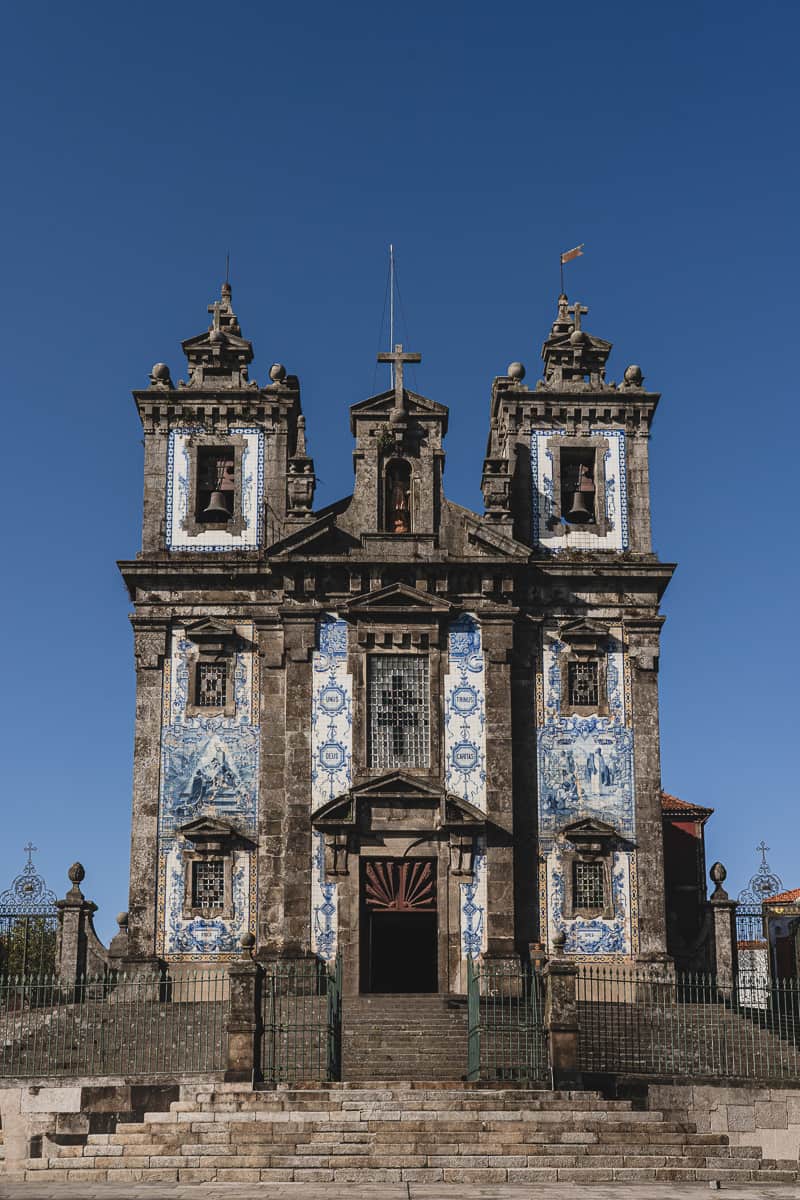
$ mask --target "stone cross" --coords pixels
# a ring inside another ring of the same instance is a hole
[[[577,302],[575,304],[569,305],[567,311],[572,317],[575,330],[581,330],[581,315],[588,313],[588,307],[584,306]]]
[[[379,352],[377,358],[377,362],[391,362],[393,366],[394,389],[395,395],[395,407],[398,411],[403,409],[403,369],[405,363],[421,363],[421,353],[404,352],[402,344],[396,344],[393,352]]]
[[[220,317],[223,306],[221,301],[218,300],[208,306],[208,312],[213,314],[212,328],[215,330],[221,330],[221,324]]]

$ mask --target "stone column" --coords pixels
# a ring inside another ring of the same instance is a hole
[[[286,758],[284,636],[278,619],[260,618],[257,623],[259,682],[259,708],[261,755],[259,790],[258,895],[257,948],[259,952],[278,952],[284,923],[284,884],[285,860],[284,827]]]
[[[97,905],[85,898],[79,885],[85,877],[85,871],[81,863],[77,862],[69,868],[68,875],[72,885],[64,898],[56,903],[59,924],[57,940],[57,972],[61,981],[70,985],[83,978],[102,974],[107,962],[107,952],[98,939],[93,926],[93,915],[97,910]]]
[[[565,934],[556,932],[552,940],[553,952],[551,957],[545,964],[542,971],[545,987],[545,1004],[544,1019],[553,1088],[557,1090],[570,1090],[582,1087],[579,1054],[579,1027],[576,996],[578,966],[564,956]]]
[[[738,973],[738,953],[736,919],[737,901],[731,900],[722,885],[727,876],[727,870],[721,862],[715,862],[711,867],[710,876],[716,887],[709,900],[709,907],[711,914],[714,954],[713,967],[719,992],[727,999],[731,997],[735,986]]]
[[[624,632],[631,667],[632,715],[634,734],[634,774],[636,829],[635,835],[639,898],[639,957],[646,961],[663,960],[667,955],[664,880],[658,687],[659,635],[663,617],[626,621]]]
[[[167,652],[167,626],[165,622],[134,614],[132,621],[134,629],[136,669],[136,707],[129,905],[129,957],[125,968],[132,971],[140,964],[152,964],[155,960],[156,900],[158,866],[158,822],[163,675],[164,658]]]
[[[495,613],[479,612],[485,661],[486,695],[487,852],[487,957],[518,961],[515,950],[514,905],[514,833],[512,768],[513,760],[511,672],[514,615],[505,609]]]
[[[226,1025],[227,1043],[227,1066],[224,1077],[226,1082],[257,1082],[261,1077],[260,1055],[262,1026],[261,1017],[261,984],[263,977],[263,970],[252,958],[255,941],[253,934],[246,933],[240,938],[241,958],[229,966],[228,973],[230,996],[229,1014]]]

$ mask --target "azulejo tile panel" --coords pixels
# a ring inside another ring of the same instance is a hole
[[[637,950],[635,851],[615,850],[612,874],[613,921],[564,918],[565,886],[557,834],[567,825],[584,818],[594,818],[612,826],[623,839],[635,838],[634,739],[630,695],[630,672],[619,626],[611,629],[606,647],[607,716],[562,714],[560,656],[565,648],[554,625],[544,629],[541,653],[541,667],[536,681],[539,830],[541,853],[540,910],[546,922],[548,942],[559,929],[567,935],[567,952],[579,956],[627,955]]]
[[[317,646],[312,657],[311,766],[311,812],[348,790],[352,780],[353,683],[347,668],[348,624],[335,614],[324,614],[317,624]],[[315,832],[312,853],[312,884],[311,907],[312,945],[321,958],[328,960],[335,957],[338,925],[337,884],[326,881],[324,835]]]
[[[486,882],[487,860],[485,839],[480,839],[473,860],[473,881],[460,884],[461,902],[461,935],[462,957],[476,957],[485,952],[487,945],[486,912],[487,904],[487,889]]]
[[[451,623],[449,631],[449,669],[445,679],[445,781],[446,789],[486,812],[485,669],[480,624],[473,614],[464,614]]]
[[[632,853],[622,850],[615,851],[612,859],[611,882],[613,909],[613,918],[566,918],[564,914],[566,882],[565,871],[569,866],[562,856],[562,846],[557,842],[552,845],[541,867],[541,911],[547,914],[548,940],[561,931],[566,937],[564,951],[575,959],[593,961],[612,960],[620,956],[629,956],[638,952],[638,895],[635,858]]]
[[[553,524],[556,510],[554,491],[554,473],[553,452],[547,445],[553,437],[566,433],[563,429],[534,430],[531,435],[532,523],[532,542],[554,551],[569,549],[627,549],[629,544],[626,449],[625,434],[622,430],[606,429],[591,430],[591,434],[605,438],[610,444],[604,455],[607,532],[601,535],[593,533],[574,525]]]
[[[236,957],[239,937],[246,929],[255,932],[256,910],[256,873],[253,851],[235,850],[232,875],[234,920],[196,918],[187,922],[181,917],[184,905],[184,852],[187,848],[179,831],[182,825],[204,816],[226,822],[237,833],[254,840],[257,832],[260,742],[257,655],[248,649],[237,654],[234,672],[235,714],[209,717],[187,715],[191,656],[197,649],[179,626],[172,631],[170,656],[164,670],[163,723],[161,735],[161,777],[159,805],[158,953],[171,960]],[[249,622],[235,626],[245,646],[253,644],[254,628]]]
[[[166,546],[171,551],[218,552],[232,549],[243,550],[255,550],[261,545],[264,501],[264,431],[256,428],[242,427],[231,428],[229,433],[243,436],[241,499],[244,528],[236,534],[223,530],[205,530],[192,536],[183,526],[190,505],[189,460],[188,442],[192,435],[207,432],[203,426],[174,429],[169,433],[167,454],[166,519]]]

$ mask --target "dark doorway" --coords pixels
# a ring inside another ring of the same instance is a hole
[[[388,860],[362,859],[361,878],[361,925],[360,988],[363,993],[406,993],[437,992],[438,986],[436,885],[435,860]]]

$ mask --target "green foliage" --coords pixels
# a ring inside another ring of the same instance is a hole
[[[0,975],[10,976],[54,973],[56,962],[56,922],[54,918],[42,915],[32,916],[21,915],[4,920],[0,928]]]

